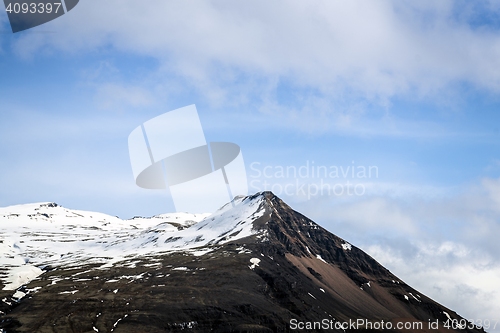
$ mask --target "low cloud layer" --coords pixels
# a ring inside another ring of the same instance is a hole
[[[359,246],[413,287],[469,319],[480,320],[500,321],[500,294],[497,289],[500,284],[500,261],[498,257],[500,250],[498,239],[500,232],[500,211],[498,203],[500,192],[500,178],[484,178],[473,184],[437,191],[423,187],[417,192],[418,186],[404,195],[399,190],[396,197],[388,184],[380,184],[377,193],[345,201],[341,198],[317,198],[300,204],[302,212],[321,221],[326,228]],[[495,330],[491,329],[486,331],[500,331],[500,324]]]

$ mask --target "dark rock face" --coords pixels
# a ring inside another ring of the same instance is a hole
[[[335,324],[358,320],[391,323],[393,327],[382,331],[427,332],[446,331],[442,324],[449,318],[462,319],[458,315],[411,288],[361,250],[332,234],[301,214],[294,211],[269,191],[247,198],[252,201],[264,196],[260,209],[265,209],[264,215],[254,221],[254,228],[261,230],[260,236],[249,236],[229,243],[214,245],[212,251],[198,256],[184,252],[171,252],[131,258],[108,267],[89,265],[71,269],[58,268],[47,272],[21,289],[28,295],[16,302],[11,297],[13,292],[0,291],[0,310],[5,314],[0,317],[0,327],[6,332],[221,332],[359,331],[365,332],[378,330],[365,325],[343,329]],[[412,329],[397,329],[397,323],[413,324]],[[439,321],[439,329],[428,329],[428,323]],[[485,332],[480,329],[467,328],[460,332]]]

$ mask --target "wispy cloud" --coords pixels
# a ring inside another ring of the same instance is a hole
[[[339,127],[348,128],[360,114],[359,108],[345,105],[362,105],[354,101],[363,101],[390,108],[392,98],[401,96],[439,100],[452,100],[459,95],[461,82],[493,92],[500,91],[500,38],[493,28],[479,29],[470,22],[474,12],[457,16],[457,3],[443,0],[439,5],[426,1],[415,4],[410,2],[388,1],[373,3],[354,1],[343,3],[323,1],[304,3],[299,1],[275,2],[258,1],[251,4],[200,1],[189,4],[157,1],[149,2],[147,6],[137,1],[113,0],[100,4],[98,9],[90,2],[79,4],[78,9],[51,23],[59,34],[27,34],[15,41],[15,48],[20,55],[28,56],[43,50],[73,54],[109,48],[155,58],[168,73],[183,78],[185,84],[198,91],[202,91],[206,98],[216,104],[229,101],[245,103],[249,96],[266,96],[259,103],[262,110],[282,109],[289,115],[311,120],[327,118]],[[287,82],[298,87],[300,94],[314,89],[317,101],[311,98],[299,108],[286,108],[276,94],[280,87],[280,82]],[[245,87],[246,99],[241,92],[241,87]]]

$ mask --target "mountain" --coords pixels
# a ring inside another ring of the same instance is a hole
[[[0,209],[0,332],[234,332],[345,331],[426,332],[485,332],[480,328],[468,326],[463,318],[409,286],[360,249],[327,231],[311,220],[292,209],[272,193],[265,192],[237,198],[212,215],[170,214],[125,220],[103,214],[72,210],[50,203],[13,206]]]

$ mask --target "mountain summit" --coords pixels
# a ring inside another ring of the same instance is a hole
[[[378,331],[432,332],[452,330],[463,332],[484,332],[481,328],[470,327],[463,318],[409,286],[361,250],[324,229],[314,222],[291,208],[270,191],[238,198],[211,215],[171,214],[125,220],[103,214],[71,210],[52,203],[13,206],[0,209],[0,251],[2,263],[0,270],[0,332],[213,332]]]

